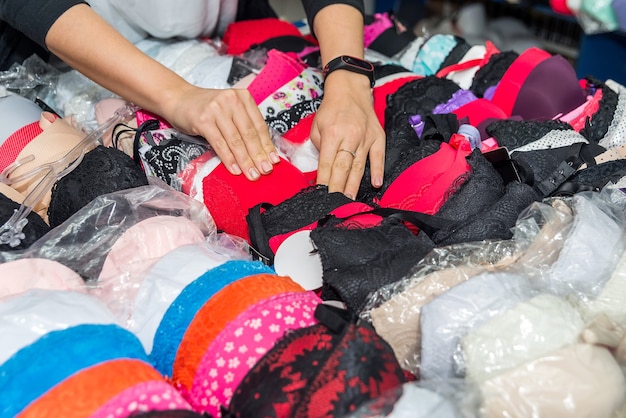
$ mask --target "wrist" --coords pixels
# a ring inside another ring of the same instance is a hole
[[[322,73],[325,80],[335,73],[348,73],[360,75],[362,78],[366,78],[369,82],[370,87],[374,86],[375,79],[374,74],[374,67],[370,62],[356,57],[345,55],[341,55],[329,61],[324,67]]]
[[[324,94],[338,92],[343,94],[348,93],[352,94],[362,92],[369,96],[371,93],[370,81],[368,77],[362,74],[354,73],[347,71],[338,70],[328,75],[324,82]]]
[[[168,122],[173,123],[176,118],[177,111],[182,107],[184,103],[194,97],[193,92],[196,87],[182,80],[173,80],[173,82],[163,89],[159,89],[159,96],[155,103],[158,108],[158,112],[155,111],[158,115],[168,120]]]

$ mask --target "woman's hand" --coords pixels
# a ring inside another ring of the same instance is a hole
[[[325,81],[324,97],[313,123],[310,138],[320,152],[317,176],[317,184],[327,184],[330,192],[342,192],[353,200],[356,196],[364,173],[367,157],[370,163],[371,182],[374,187],[381,187],[384,173],[385,143],[385,134],[373,109],[372,97],[368,78],[362,75],[339,69],[330,74]]]
[[[169,122],[181,131],[194,135],[200,135],[207,140],[227,169],[236,176],[242,173],[250,180],[256,180],[263,174],[271,173],[273,164],[281,162],[270,136],[268,127],[249,92],[244,89],[234,89],[216,90],[190,86],[182,92],[172,108]]]

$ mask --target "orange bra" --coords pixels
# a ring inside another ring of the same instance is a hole
[[[173,369],[173,381],[176,387],[189,391],[191,389],[196,371],[209,345],[225,327],[248,307],[264,299],[286,292],[305,292],[304,288],[288,277],[271,274],[256,274],[236,281],[226,286],[210,298],[196,314],[186,331],[176,354]]]
[[[52,415],[67,418],[80,418],[89,417],[108,401],[124,390],[142,382],[165,379],[149,363],[136,359],[117,359],[104,362],[82,370],[61,382],[29,405],[17,416],[21,418],[29,418],[48,417]]]

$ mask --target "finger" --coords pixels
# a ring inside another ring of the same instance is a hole
[[[251,120],[255,130],[259,133],[260,141],[262,148],[269,157],[270,161],[274,164],[281,162],[270,134],[269,129],[266,123],[253,98],[247,90],[243,90],[246,95],[246,99],[243,100],[245,109]]]
[[[231,151],[225,139],[215,123],[208,123],[206,131],[203,136],[211,146],[222,163],[231,174],[238,175],[242,174],[242,170],[237,163],[235,157]]]
[[[356,152],[356,158],[354,158],[348,177],[346,181],[343,193],[348,197],[354,200],[356,198],[363,176],[367,157],[367,153],[362,149],[358,149]]]
[[[332,169],[334,158],[337,152],[337,148],[326,145],[326,147],[321,146],[321,133],[314,122],[311,129],[310,137],[311,141],[319,151],[319,152],[316,183],[322,185],[328,186]]]
[[[262,141],[261,137],[264,135],[269,139],[269,130],[267,126],[264,122],[256,126],[248,113],[244,112],[238,112],[233,115],[233,121],[240,137],[241,137],[248,157],[252,161],[255,168],[260,174],[269,174],[272,170],[272,164],[268,155],[262,145]]]
[[[230,151],[234,156],[236,163],[247,178],[251,180],[256,180],[260,177],[260,173],[251,159],[242,135],[232,118],[217,118],[217,124],[218,128]]]
[[[347,148],[339,148],[337,151],[332,164],[330,178],[328,184],[329,192],[339,192],[344,193],[350,172],[351,172],[354,161],[356,157],[352,155],[352,152]],[[349,197],[354,198],[354,195]]]
[[[370,172],[371,178],[370,180],[373,187],[378,188],[382,187],[383,183],[384,175],[386,140],[383,130],[379,135],[380,135],[374,142],[370,148],[369,153]]]

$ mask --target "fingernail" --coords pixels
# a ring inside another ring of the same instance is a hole
[[[353,195],[351,194],[345,194],[346,196],[347,197],[352,200],[353,200],[355,199]]]
[[[383,182],[381,177],[375,177],[372,182],[372,184],[375,188],[379,188],[382,187]]]
[[[272,163],[276,164],[280,162],[280,158],[276,152],[271,152],[269,155],[272,162]]]
[[[232,164],[231,166],[231,170],[232,174],[236,175],[240,175],[242,172],[240,168],[237,164]]]
[[[260,174],[256,168],[253,167],[248,170],[250,178],[253,180],[257,180],[260,176]]]
[[[261,162],[261,166],[264,173],[266,174],[271,172],[273,168],[271,164],[267,161],[266,162],[265,160]]]

